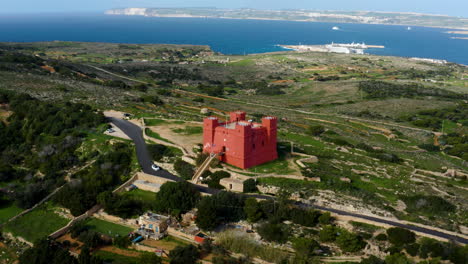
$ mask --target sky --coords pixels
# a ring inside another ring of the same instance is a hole
[[[127,7],[206,7],[229,8],[283,9],[304,9],[349,11],[354,10],[386,11],[399,12],[413,12],[450,15],[455,16],[468,17],[468,0],[361,0],[251,0],[2,0],[0,7],[0,13],[5,14],[32,13],[87,12],[101,12],[107,9]]]

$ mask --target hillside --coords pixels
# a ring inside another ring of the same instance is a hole
[[[334,223],[330,214],[296,207],[297,203],[387,219],[412,226],[424,225],[428,228],[440,228],[466,238],[468,232],[468,67],[451,63],[441,64],[405,58],[347,54],[286,52],[240,56],[225,56],[213,52],[207,46],[117,44],[66,42],[45,42],[41,43],[0,43],[0,182],[4,195],[0,215],[4,232],[32,241],[53,232],[72,216],[80,215],[97,203],[101,204],[109,214],[127,218],[134,218],[167,202],[149,191],[135,190],[116,195],[110,193],[142,169],[137,159],[134,142],[117,130],[110,133],[104,115],[120,117],[126,112],[134,124],[142,124],[151,157],[164,171],[187,179],[192,177],[195,166],[182,161],[182,157],[192,159],[195,165],[205,157],[199,154],[203,128],[200,122],[210,114],[224,121],[229,111],[242,110],[248,113],[247,119],[257,121],[264,115],[278,116],[278,160],[244,170],[230,166],[214,166],[203,182],[210,188],[221,189],[220,180],[231,174],[254,184],[251,193],[276,196],[277,200],[248,201],[262,208],[248,217],[257,219],[250,224],[263,240],[244,237],[247,246],[237,249],[228,241],[238,234],[214,232],[223,247],[275,262],[291,255],[291,242],[297,254],[297,237],[318,240],[326,250],[314,257],[328,258],[330,254],[344,261],[359,261],[370,254],[385,258],[388,252],[407,252],[420,242],[419,257],[428,258],[428,251],[443,247],[452,253],[441,254],[442,259],[455,258],[458,248],[449,243],[439,244],[425,238],[416,241],[414,237],[405,246],[392,242],[388,226],[359,223],[364,219],[340,216]],[[196,223],[204,230],[214,228],[224,220],[238,223],[246,220],[243,196],[222,192],[205,198],[195,207],[200,211],[213,209],[209,203],[219,202],[217,212],[223,217]],[[98,223],[88,232],[109,233],[108,229],[128,232],[128,228],[92,218],[88,223]],[[50,200],[23,217],[12,219],[14,215],[35,204],[55,190],[57,194]],[[42,221],[47,224],[39,234],[27,224],[34,218],[38,227]],[[329,239],[325,235],[338,232],[350,237],[351,244],[345,237]],[[269,233],[284,233],[285,237],[268,237]],[[385,232],[389,235],[388,241],[379,240]],[[22,253],[24,246],[14,250]]]

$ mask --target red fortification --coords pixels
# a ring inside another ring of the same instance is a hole
[[[277,151],[277,118],[269,116],[262,118],[262,123],[257,123],[246,121],[246,113],[241,111],[230,113],[230,120],[224,123],[220,123],[217,117],[209,117],[204,119],[204,134],[203,151],[206,153],[212,153],[219,154],[219,159],[224,162],[240,168],[245,169],[271,161],[278,158]]]

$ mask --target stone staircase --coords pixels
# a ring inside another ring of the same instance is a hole
[[[212,153],[207,159],[203,162],[197,170],[192,178],[192,182],[195,184],[198,184],[200,180],[201,175],[208,169],[214,159],[218,157],[218,154]]]

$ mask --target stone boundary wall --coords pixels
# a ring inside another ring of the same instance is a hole
[[[101,207],[100,205],[96,205],[83,214],[73,219],[65,226],[56,231],[49,235],[50,238],[55,239],[67,233],[74,224],[91,216],[102,208]]]
[[[123,184],[113,191],[113,193],[117,193],[122,191],[125,188],[130,185],[137,179],[138,175],[138,173],[137,173]]]

